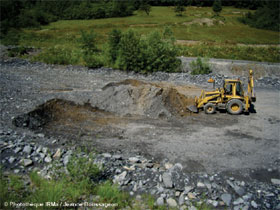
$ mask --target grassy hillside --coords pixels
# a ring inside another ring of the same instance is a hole
[[[93,29],[98,35],[97,40],[101,47],[107,40],[107,34],[114,28],[125,30],[132,28],[142,34],[146,34],[151,31],[157,29],[161,31],[167,26],[171,28],[174,33],[175,38],[180,41],[178,42],[182,47],[180,54],[187,56],[203,56],[219,58],[242,59],[261,61],[279,62],[279,47],[275,46],[279,44],[279,33],[274,31],[264,30],[252,28],[239,22],[238,19],[249,10],[230,7],[224,7],[220,17],[214,18],[212,8],[205,7],[201,8],[197,7],[187,7],[186,11],[182,17],[176,16],[172,7],[152,7],[152,11],[148,17],[145,13],[137,12],[132,16],[121,18],[114,18],[90,20],[80,20],[60,21],[52,23],[39,29],[26,29],[18,44],[26,46],[32,46],[42,48],[59,47],[69,49],[78,49],[77,37],[79,39],[81,30],[89,30]],[[260,46],[256,47],[250,45],[274,45],[269,47],[265,46]],[[198,42],[190,42],[185,40],[200,41]],[[203,50],[206,45],[207,50]]]

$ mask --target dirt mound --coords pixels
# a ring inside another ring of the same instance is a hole
[[[160,83],[150,83],[137,80],[128,79],[120,82],[107,84],[102,90],[103,90],[100,95],[93,99],[92,103],[97,107],[104,110],[122,115],[145,115],[149,117],[156,118],[160,117],[183,116],[190,115],[190,112],[185,108],[189,105],[191,105],[194,103],[194,99],[192,96],[181,93],[183,88],[185,90],[190,90],[190,87],[176,86],[168,84]]]
[[[125,124],[126,120],[125,118],[120,118],[111,113],[107,112],[91,106],[89,103],[83,105],[75,104],[74,102],[60,99],[52,99],[41,105],[40,105],[30,112],[17,117],[13,120],[13,124],[18,127],[27,127],[33,130],[37,130],[44,129],[49,130],[55,133],[59,133],[63,134],[65,132],[70,135],[73,134],[77,135],[79,132],[90,133],[90,135],[94,135],[107,133],[110,134],[114,133],[118,133],[117,128],[113,128],[114,125]]]

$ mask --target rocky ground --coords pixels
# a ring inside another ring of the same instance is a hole
[[[256,81],[257,102],[255,106],[256,112],[249,115],[232,116],[226,113],[219,113],[210,116],[200,113],[196,115],[189,113],[181,114],[172,101],[179,98],[183,94],[190,98],[199,94],[201,88],[212,89],[206,81],[210,76],[215,78],[218,87],[226,76],[218,75],[192,76],[186,73],[169,74],[165,73],[158,73],[146,76],[132,73],[125,73],[107,68],[95,69],[73,66],[61,66],[32,63],[19,59],[6,58],[2,56],[0,66],[0,88],[1,94],[0,103],[1,113],[0,134],[1,162],[6,172],[21,174],[38,168],[46,178],[54,172],[49,169],[56,159],[62,165],[66,165],[76,148],[83,147],[98,151],[96,163],[105,165],[104,175],[120,185],[122,189],[129,191],[131,195],[140,195],[145,192],[155,195],[157,204],[184,208],[191,207],[193,201],[205,201],[214,207],[222,209],[280,209],[279,142],[279,78],[261,78]],[[146,83],[145,88],[137,89],[131,84],[118,84],[125,79],[136,80]],[[147,100],[155,102],[145,107]],[[141,96],[144,101],[139,102],[136,96]],[[239,79],[246,81],[245,76]],[[160,104],[159,98],[165,105]],[[123,115],[124,110],[129,110]]]

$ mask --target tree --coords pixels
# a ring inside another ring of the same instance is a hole
[[[151,5],[150,5],[148,0],[141,0],[140,2],[139,11],[144,11],[148,16],[150,13],[151,9]]]
[[[213,4],[212,9],[216,14],[216,15],[220,15],[219,14],[222,10],[222,5],[221,0],[215,0]]]
[[[177,16],[182,16],[183,12],[186,11],[185,7],[184,6],[184,2],[181,0],[176,4],[176,5],[174,10]]]

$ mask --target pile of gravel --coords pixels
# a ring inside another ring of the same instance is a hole
[[[129,156],[116,153],[104,153],[100,154],[96,154],[96,158],[92,161],[104,169],[100,178],[100,183],[105,178],[119,184],[121,190],[128,191],[131,196],[139,196],[148,193],[156,197],[156,205],[163,205],[185,209],[191,208],[196,209],[192,204],[204,201],[215,208],[248,209],[280,209],[279,189],[280,183],[280,179],[271,179],[271,183],[267,183],[250,181],[245,181],[223,175],[219,173],[214,174],[200,173],[185,173],[183,167],[180,163],[172,163],[166,160],[159,163],[139,155],[133,155]],[[2,157],[2,164],[6,172],[11,171],[17,174],[24,174],[34,170],[38,170],[40,175],[46,178],[50,178],[55,175],[57,166],[64,168],[69,162],[73,154],[77,153],[76,148],[57,147],[58,140],[46,138],[43,134],[31,135],[22,135],[12,131],[2,131],[0,133],[0,150]],[[78,155],[89,159],[89,155],[80,151]],[[38,143],[40,140],[46,144],[43,145]]]

